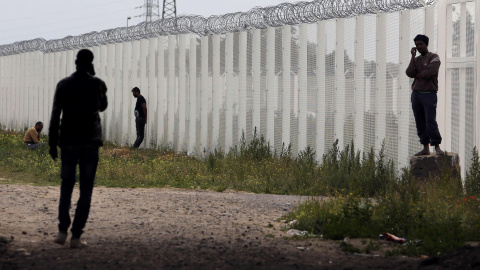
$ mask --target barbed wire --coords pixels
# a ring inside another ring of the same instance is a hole
[[[176,18],[169,18],[152,22],[145,22],[129,27],[122,27],[84,34],[77,36],[68,36],[62,39],[48,40],[40,38],[4,45],[0,45],[0,56],[10,55],[34,51],[53,52],[83,48],[162,36],[194,33],[200,36],[214,35],[283,26],[310,23],[337,18],[347,18],[362,15],[392,12],[408,9],[415,9],[434,4],[436,0],[317,0],[310,2],[284,3],[275,6],[261,7],[255,7],[247,12],[238,12],[211,16],[207,18],[197,15],[181,15]]]

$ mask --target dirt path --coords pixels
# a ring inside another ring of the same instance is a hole
[[[94,189],[91,213],[83,238],[89,245],[87,249],[75,250],[52,243],[56,231],[59,187],[44,187],[25,185],[0,184],[0,235],[11,240],[6,252],[0,251],[0,269],[229,269],[392,269],[412,269],[420,260],[413,258],[385,258],[381,256],[364,256],[344,253],[339,248],[338,242],[318,239],[294,240],[280,228],[285,224],[277,220],[305,198],[297,196],[263,195],[235,192],[213,192],[198,190],[162,189],[127,189],[98,187]],[[71,202],[76,202],[79,193],[77,188]]]

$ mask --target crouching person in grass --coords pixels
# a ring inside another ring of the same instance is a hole
[[[70,248],[80,248],[85,247],[86,243],[80,240],[89,214],[95,176],[99,159],[99,147],[103,145],[100,118],[99,113],[107,109],[106,85],[101,79],[94,77],[95,73],[92,62],[95,55],[89,50],[83,49],[78,52],[76,62],[76,72],[58,83],[54,97],[49,133],[50,156],[55,160],[58,156],[57,145],[61,147],[61,175],[62,181],[59,205],[58,226],[59,232],[54,242],[62,245],[65,244],[71,221],[69,213],[72,193],[76,180],[76,168],[79,163],[80,177],[79,181],[80,189],[80,194],[71,230],[72,235],[70,244]],[[62,113],[61,126],[60,117]]]
[[[34,150],[39,147],[44,145],[45,144],[40,142],[42,129],[43,129],[43,123],[39,121],[39,122],[36,123],[34,127],[29,128],[26,132],[24,137],[24,141],[26,145],[29,149]]]

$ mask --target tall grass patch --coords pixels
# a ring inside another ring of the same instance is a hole
[[[292,223],[294,228],[322,236],[327,239],[360,238],[368,238],[377,239],[380,234],[387,232],[407,239],[406,243],[399,246],[389,254],[400,254],[414,256],[427,255],[434,256],[461,247],[467,241],[480,241],[480,203],[476,197],[466,195],[457,185],[459,179],[454,175],[445,172],[425,183],[418,182],[413,178],[408,169],[403,169],[397,180],[388,183],[385,192],[381,196],[365,197],[360,193],[338,194],[324,201],[313,200],[301,205],[284,218],[288,221],[296,221]]]

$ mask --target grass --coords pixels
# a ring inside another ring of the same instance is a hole
[[[391,161],[386,158],[384,151],[363,153],[356,151],[353,143],[340,150],[337,143],[317,162],[316,153],[309,147],[294,158],[289,147],[284,147],[280,153],[275,153],[263,137],[254,134],[253,139],[246,142],[244,135],[239,143],[226,154],[216,150],[202,158],[194,158],[168,150],[150,149],[133,150],[108,143],[100,149],[100,159],[96,179],[96,185],[111,187],[171,187],[215,190],[220,191],[231,189],[260,193],[307,195],[312,197],[284,217],[287,222],[296,220],[291,227],[325,239],[341,240],[347,237],[354,238],[377,239],[379,234],[387,232],[407,239],[407,243],[389,253],[414,256],[435,255],[458,248],[467,241],[480,241],[480,202],[476,199],[480,194],[480,166],[477,149],[473,150],[472,166],[466,174],[465,191],[458,188],[459,176],[446,172],[422,185],[417,182],[406,167],[397,174]],[[23,143],[23,134],[0,131],[0,177],[12,179],[16,182],[25,182],[41,185],[60,185],[60,162],[52,160],[48,154],[48,146],[30,152]],[[367,253],[378,248],[372,241],[361,251]],[[319,200],[318,195],[327,195],[327,199]]]
[[[111,187],[163,187],[196,188],[220,191],[231,189],[260,193],[305,195],[332,194],[335,190],[355,188],[367,196],[382,192],[385,173],[386,165],[376,165],[374,152],[361,158],[359,153],[343,156],[337,161],[331,157],[339,152],[336,143],[331,153],[325,156],[322,165],[317,164],[314,151],[309,147],[296,157],[292,156],[289,147],[285,147],[280,153],[274,153],[264,138],[255,134],[248,143],[243,136],[238,146],[232,148],[227,154],[217,151],[208,154],[202,159],[194,158],[168,150],[148,149],[132,150],[109,143],[100,149],[100,159],[96,176],[96,185]],[[23,133],[0,132],[0,175],[6,176],[20,182],[28,182],[39,185],[52,184],[60,184],[60,161],[52,161],[48,154],[48,145],[33,151],[28,150],[23,143]],[[355,158],[355,165],[345,171],[341,168]],[[369,175],[368,170],[373,170],[375,175],[362,180],[361,175]],[[356,179],[349,186],[347,181],[349,177]],[[362,190],[362,185],[369,186]],[[393,180],[389,175],[387,181]]]
[[[368,198],[359,195],[353,192],[346,194],[339,194],[325,201],[321,201],[313,199],[301,205],[294,211],[284,217],[286,221],[296,220],[293,227],[300,230],[305,230],[310,233],[322,235],[326,239],[340,240],[346,237],[377,239],[380,233],[388,232],[407,239],[406,244],[397,246],[390,254],[395,255],[399,254],[413,256],[429,255],[434,256],[460,247],[468,241],[480,241],[480,203],[476,194],[465,194],[458,186],[458,177],[447,173],[441,174],[438,178],[421,185],[410,175],[408,170],[404,170],[398,180],[389,184],[384,195]]]

